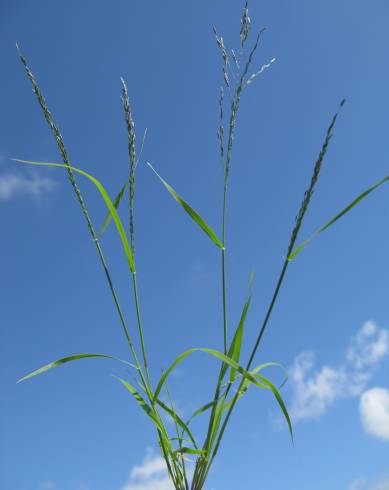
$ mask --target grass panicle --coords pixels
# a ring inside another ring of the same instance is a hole
[[[295,226],[292,232],[287,252],[287,257],[289,257],[293,249],[305,215],[315,189],[325,156],[327,152],[330,141],[333,135],[333,131],[340,109],[345,105],[345,98],[340,103],[339,110],[335,113],[327,130],[326,136],[314,168],[309,187],[305,192],[299,211],[295,219]]]
[[[135,185],[136,152],[136,137],[134,120],[133,120],[131,107],[126,84],[123,78],[121,78],[122,88],[122,102],[124,111],[124,115],[127,128],[128,148],[130,162],[129,181],[129,194],[130,224],[129,222],[130,230],[130,240],[133,253],[135,253],[134,224],[134,207]]]
[[[45,365],[22,377],[19,381],[24,381],[69,362],[92,358],[115,360],[131,368],[131,384],[127,379],[115,377],[153,425],[170,480],[175,490],[203,490],[206,481],[237,403],[252,386],[274,397],[284,417],[293,442],[292,424],[280,391],[286,380],[278,388],[265,374],[268,367],[284,368],[278,363],[267,362],[254,366],[254,361],[283,284],[288,266],[307,244],[346,214],[373,191],[389,180],[387,176],[358,196],[347,206],[295,249],[295,245],[318,182],[340,109],[345,104],[343,99],[329,125],[307,189],[304,194],[288,242],[287,253],[267,309],[259,326],[258,333],[247,360],[242,360],[245,332],[251,305],[253,274],[250,279],[248,291],[240,315],[230,336],[227,329],[233,323],[228,316],[226,227],[228,190],[237,118],[244,89],[250,85],[274,63],[274,58],[252,73],[255,56],[264,30],[260,30],[246,56],[246,49],[250,39],[251,23],[247,2],[243,10],[240,27],[240,41],[238,50],[227,50],[222,36],[214,29],[217,46],[221,53],[223,82],[227,89],[221,87],[219,97],[219,125],[217,133],[222,169],[221,236],[219,237],[207,223],[181,195],[148,163],[168,193],[219,250],[221,261],[220,273],[222,345],[219,349],[200,347],[187,349],[175,358],[168,368],[163,370],[157,382],[152,384],[148,355],[145,344],[137,282],[137,273],[135,261],[135,174],[146,136],[145,132],[137,155],[135,125],[126,82],[121,78],[121,96],[126,126],[129,161],[129,170],[116,197],[112,200],[99,180],[85,171],[71,164],[60,130],[54,121],[27,61],[18,46],[19,55],[47,123],[54,137],[63,163],[34,162],[25,160],[20,162],[66,169],[71,185],[80,205],[99,256],[130,351],[130,362],[106,354],[79,354],[67,356]],[[178,366],[193,354],[209,355],[219,364],[213,397],[198,409],[185,421],[178,415],[168,384],[168,379]],[[140,346],[135,346],[126,323],[99,240],[112,220],[119,236],[132,280],[132,292]],[[75,176],[84,176],[96,187],[108,210],[101,231],[97,236]],[[201,445],[191,425],[194,419],[201,416],[208,418],[205,434]],[[127,215],[129,226],[127,232],[119,215],[119,206],[128,190],[129,196]],[[164,421],[167,417],[174,422],[170,425]],[[187,458],[195,458],[194,466]]]
[[[240,36],[241,48],[243,50],[249,34],[251,21],[249,14],[248,5],[247,1],[244,7],[241,22]]]
[[[38,85],[31,69],[18,44],[16,45],[20,60],[33,87],[34,93],[43,113],[45,119],[54,137],[63,162],[66,168],[70,182],[87,223],[88,228],[97,250],[99,258],[105,274],[120,320],[121,324],[132,354],[135,363],[139,368],[139,363],[133,342],[128,329],[110,273],[103,252],[80,190],[73,171],[71,167],[64,141],[60,131],[58,127],[55,123],[44,97]]]
[[[220,156],[222,164],[223,164],[224,152],[224,92],[223,87],[220,87],[219,107],[220,113],[220,122],[219,127],[217,132],[217,136],[220,144]]]

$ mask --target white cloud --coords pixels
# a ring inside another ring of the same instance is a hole
[[[314,418],[323,415],[338,399],[348,397],[361,395],[376,368],[381,360],[389,351],[389,335],[388,330],[380,328],[374,323],[370,321],[365,323],[352,339],[347,349],[344,360],[337,366],[324,365],[314,372],[315,356],[313,352],[304,352],[297,356],[291,369],[290,374],[293,392],[290,413],[294,421],[309,418]]]
[[[348,487],[348,490],[362,490],[367,487],[365,487],[365,479],[363,478],[358,478],[350,483]]]
[[[389,490],[389,480],[385,480],[385,481],[380,482],[370,488],[370,490]]]
[[[152,477],[156,474],[166,471],[166,466],[165,462],[162,457],[157,456],[153,457],[147,457],[140,466],[135,465],[131,472],[130,478],[134,479],[141,478],[148,478]]]
[[[370,488],[369,490],[389,490],[389,480],[384,480],[386,481],[382,481],[375,485]]]
[[[363,326],[352,341],[347,351],[346,357],[348,362],[353,365],[358,369],[363,369],[371,366],[375,364],[388,352],[389,336],[388,331],[383,329],[380,330],[375,323],[368,321]]]
[[[168,476],[165,462],[161,456],[157,455],[149,448],[141,465],[134,466],[131,471],[129,480],[127,484],[123,486],[121,490],[175,490]]]
[[[387,479],[386,479],[374,484],[368,484],[366,480],[363,478],[358,478],[349,484],[348,489],[349,490],[389,490],[389,480]]]
[[[57,487],[55,483],[51,480],[46,480],[40,484],[39,489],[42,490],[53,490],[57,489]]]
[[[380,439],[389,441],[389,390],[383,388],[375,387],[364,392],[361,397],[359,406],[362,423],[367,433]],[[389,490],[389,482],[388,486],[384,488]],[[380,490],[381,490],[381,487],[376,487]]]
[[[45,193],[53,190],[56,186],[56,182],[49,177],[41,176],[34,176],[29,178],[25,176],[16,174],[9,173],[0,175],[0,201],[7,201],[19,195],[27,195],[38,198]]]

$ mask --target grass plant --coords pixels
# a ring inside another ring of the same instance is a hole
[[[290,262],[295,259],[305,246],[342,217],[374,190],[387,181],[389,176],[366,190],[306,240],[296,246],[301,227],[311,202],[333,133],[339,111],[344,105],[344,99],[330,122],[307,189],[303,196],[286,249],[286,255],[270,301],[248,359],[243,363],[241,356],[245,324],[251,303],[253,274],[250,279],[248,295],[236,326],[231,332],[230,327],[233,322],[227,317],[228,285],[226,270],[228,187],[233,154],[235,131],[242,96],[252,83],[268,69],[275,60],[271,60],[258,69],[253,69],[255,56],[265,30],[259,31],[246,55],[252,27],[247,3],[243,10],[240,29],[240,44],[238,50],[228,50],[221,35],[214,29],[216,43],[221,55],[223,84],[220,89],[219,106],[220,121],[217,133],[223,174],[223,198],[221,204],[221,228],[219,236],[193,208],[157,171],[149,162],[148,165],[171,196],[220,252],[220,291],[222,318],[221,334],[223,351],[210,348],[191,348],[180,354],[155,382],[145,343],[137,284],[137,270],[135,256],[135,222],[134,217],[136,170],[146,134],[144,134],[138,153],[135,126],[126,84],[122,78],[122,102],[128,139],[129,169],[124,184],[115,198],[111,199],[103,185],[93,176],[72,164],[59,128],[55,122],[28,63],[18,47],[19,55],[46,121],[55,139],[62,161],[57,163],[16,160],[22,163],[63,168],[66,172],[87,224],[109,287],[129,351],[129,358],[124,360],[109,355],[94,353],[71,355],[52,362],[22,377],[19,381],[23,381],[63,364],[87,358],[114,359],[135,370],[136,385],[123,378],[116,378],[146,414],[154,426],[158,442],[171,482],[176,490],[202,490],[204,486],[237,403],[252,385],[272,395],[280,408],[293,439],[292,423],[279,389],[264,374],[269,366],[282,366],[271,361],[254,366],[255,358],[273,311]],[[169,376],[184,359],[196,352],[214,357],[219,366],[212,400],[195,411],[185,422],[178,414],[167,384]],[[137,323],[137,332],[133,332],[127,325],[102,248],[101,239],[111,221],[115,225],[126,258],[131,279]],[[92,182],[99,192],[107,208],[107,213],[101,230],[97,232],[92,222],[76,178],[80,175]],[[191,422],[198,416],[208,417],[206,432],[200,444],[191,429]],[[127,224],[119,217],[119,207],[128,192]],[[171,426],[166,424],[165,413],[174,420],[174,434],[170,433]],[[140,350],[136,348],[133,338],[136,333],[140,342]]]

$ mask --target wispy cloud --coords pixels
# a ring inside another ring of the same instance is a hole
[[[382,481],[372,486],[369,490],[389,490],[389,480],[384,480],[386,481]]]
[[[365,478],[358,478],[350,483],[347,490],[389,490],[389,479],[382,480],[377,483],[372,484],[368,484],[368,483]]]
[[[355,480],[354,480],[349,484],[348,489],[349,490],[362,490],[366,488],[366,482],[364,478],[359,478]]]
[[[39,486],[39,490],[55,490],[58,488],[55,483],[51,480],[44,480]]]
[[[12,173],[0,174],[0,201],[8,201],[18,196],[28,195],[34,198],[38,198],[48,192],[52,191],[57,185],[53,179],[45,176],[41,176],[25,177],[27,176]]]
[[[373,436],[383,440],[389,441],[389,390],[384,388],[375,387],[364,392],[361,397],[359,406],[362,423],[367,433]],[[389,490],[389,482],[388,484],[388,490]]]
[[[155,454],[153,450],[148,449],[145,457],[142,463],[133,467],[131,471],[128,483],[123,486],[120,490],[175,490],[169,479],[166,469],[166,465],[162,457]]]
[[[318,417],[324,414],[338,399],[361,395],[379,363],[389,352],[389,331],[378,327],[373,321],[367,321],[351,341],[346,351],[344,359],[338,366],[323,365],[321,368],[314,370],[315,356],[313,352],[304,352],[297,356],[290,372],[292,391],[292,397],[290,413],[294,421]]]

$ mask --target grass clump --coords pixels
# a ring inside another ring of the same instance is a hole
[[[20,59],[32,84],[35,95],[56,142],[63,163],[36,162],[17,160],[24,163],[64,168],[80,206],[97,251],[129,350],[129,360],[123,360],[104,354],[91,353],[68,356],[48,364],[23,377],[23,381],[65,363],[86,358],[114,359],[135,369],[136,382],[135,386],[126,379],[116,378],[132,396],[154,426],[161,453],[166,463],[167,471],[176,490],[199,490],[203,488],[222,441],[224,434],[237,403],[252,385],[273,395],[280,408],[293,439],[292,423],[279,389],[263,374],[267,367],[281,365],[271,362],[253,366],[258,349],[270,319],[289,264],[311,240],[324,231],[348,212],[365,197],[389,179],[386,177],[360,195],[309,238],[296,247],[296,243],[313,195],[333,133],[339,110],[335,114],[331,120],[315,165],[309,185],[304,195],[286,248],[287,252],[274,291],[246,363],[240,360],[246,319],[250,309],[252,276],[250,280],[249,291],[237,326],[231,333],[227,310],[228,299],[226,266],[227,238],[226,219],[228,204],[228,188],[237,120],[243,92],[273,64],[274,59],[256,69],[253,68],[256,53],[265,30],[260,30],[246,56],[252,26],[247,3],[243,10],[239,35],[240,41],[238,50],[228,50],[223,39],[214,27],[216,43],[221,55],[223,80],[219,98],[219,127],[217,131],[223,175],[223,196],[221,204],[221,232],[220,237],[180,194],[148,163],[170,195],[219,250],[221,263],[220,289],[222,318],[221,332],[223,351],[209,348],[191,348],[180,354],[162,374],[157,382],[153,379],[144,338],[137,284],[137,270],[135,256],[135,226],[134,217],[136,169],[146,135],[145,131],[138,153],[134,120],[126,84],[122,78],[122,102],[127,132],[129,161],[128,174],[122,187],[115,198],[111,199],[104,187],[96,178],[71,163],[60,131],[54,120],[28,63],[18,47]],[[212,401],[197,409],[186,422],[178,415],[167,384],[169,376],[184,359],[195,352],[211,356],[218,362],[219,368]],[[102,236],[111,221],[115,224],[128,265],[131,278],[137,322],[137,335],[140,341],[140,353],[136,348],[120,305],[100,242]],[[95,185],[107,207],[107,213],[101,230],[97,233],[90,217],[76,178],[80,174]],[[201,415],[208,416],[207,429],[201,444],[190,428],[193,419]],[[118,209],[128,191],[128,216],[127,227],[121,220]],[[170,434],[164,419],[164,412],[174,420],[174,434]],[[188,458],[194,459],[194,467],[188,468]],[[345,104],[343,99],[338,109]],[[161,398],[166,393],[167,401]]]

